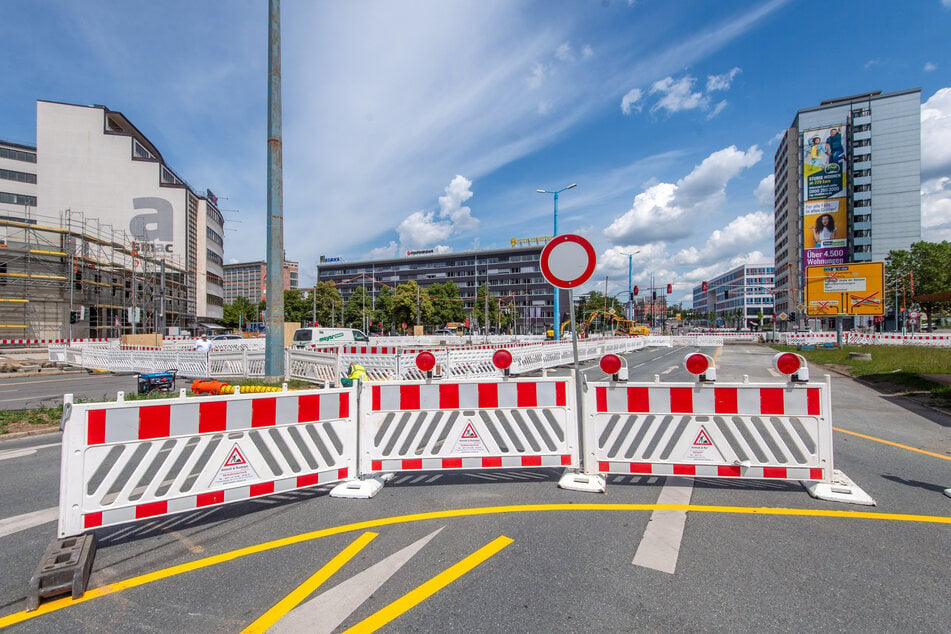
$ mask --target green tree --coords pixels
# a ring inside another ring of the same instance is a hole
[[[473,316],[480,327],[487,327],[492,330],[498,322],[499,316],[498,300],[489,292],[487,283],[479,287],[473,309]],[[487,323],[482,323],[486,321],[486,311],[488,314],[488,319]]]
[[[316,288],[317,323],[323,326],[333,327],[342,322],[342,318],[343,302],[339,291],[333,282],[320,282]]]
[[[428,296],[423,294],[415,281],[410,281],[398,286],[392,300],[392,307],[391,312],[394,322],[398,324],[406,323],[409,330],[417,321],[417,308],[419,309],[420,325],[433,324],[433,305]]]
[[[355,289],[348,299],[344,311],[344,322],[347,327],[362,329],[364,328],[364,317],[368,320],[372,320],[372,299],[366,289],[361,286]]]
[[[911,245],[910,250],[892,250],[885,261],[886,304],[894,305],[896,287],[899,292],[899,306],[911,304],[913,296],[933,294],[951,290],[951,243],[944,241],[939,243],[920,241]],[[951,302],[921,301],[922,308],[931,318],[935,311],[945,311],[951,308]]]
[[[285,320],[292,322],[305,322],[310,320],[312,304],[308,298],[305,298],[303,292],[299,290],[284,290],[284,306]]]
[[[464,305],[460,298],[459,287],[454,283],[450,281],[443,283],[436,283],[423,290],[432,301],[433,311],[433,325],[442,326],[449,322],[462,322],[465,317]]]
[[[385,324],[382,331],[387,332],[396,328],[392,316],[392,303],[394,292],[392,288],[388,286],[383,286],[377,293],[375,300],[375,306],[373,314],[373,318],[377,326],[381,323]]]
[[[242,297],[238,297],[230,304],[226,304],[223,308],[223,316],[222,321],[223,325],[232,328],[236,328],[250,321],[259,321],[260,313],[256,306],[249,299]]]

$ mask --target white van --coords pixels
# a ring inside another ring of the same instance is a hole
[[[360,342],[369,343],[369,339],[366,334],[359,330],[348,328],[337,328],[307,327],[298,329],[293,334],[292,347],[299,348]]]

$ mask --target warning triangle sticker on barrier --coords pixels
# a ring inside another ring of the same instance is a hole
[[[692,444],[687,447],[684,458],[689,461],[718,462],[723,462],[723,456],[716,447],[711,436],[703,426],[701,426]]]
[[[472,420],[467,420],[466,425],[455,444],[453,451],[455,453],[480,454],[489,453],[481,439],[478,432],[473,424]]]
[[[258,476],[238,444],[234,444],[232,448],[223,462],[212,482],[212,486],[225,486],[233,484],[237,484],[257,479]]]

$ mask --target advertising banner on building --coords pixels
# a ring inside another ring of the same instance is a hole
[[[840,264],[845,262],[847,253],[847,205],[845,197],[803,202],[803,241],[805,266],[811,266],[829,264]]]
[[[811,266],[806,268],[806,313],[810,316],[862,315],[884,315],[884,266],[882,261],[868,263],[853,263],[835,266]]]
[[[803,214],[802,218],[803,234],[804,266],[845,263],[848,249],[847,238],[847,162],[844,140],[847,128],[843,125],[804,131],[802,135],[803,195]]]

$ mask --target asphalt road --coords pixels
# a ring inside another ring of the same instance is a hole
[[[84,601],[52,600],[38,613],[22,613],[28,580],[55,531],[59,462],[58,434],[0,442],[0,548],[5,574],[0,575],[0,626],[15,631],[160,631],[217,632],[272,627],[272,631],[508,632],[695,631],[947,631],[951,618],[951,550],[951,500],[941,492],[951,485],[951,418],[875,392],[844,377],[832,376],[835,464],[877,501],[875,508],[815,500],[796,482],[609,476],[606,495],[559,490],[557,470],[398,474],[373,500],[331,499],[321,487],[97,531],[100,547]],[[717,358],[718,382],[780,380],[768,364],[773,353],[764,347],[740,345],[705,351]],[[627,355],[632,380],[685,381],[681,360],[688,349],[650,349]],[[688,512],[656,510],[657,503],[689,502]],[[596,364],[585,364],[589,380],[603,377]]]

